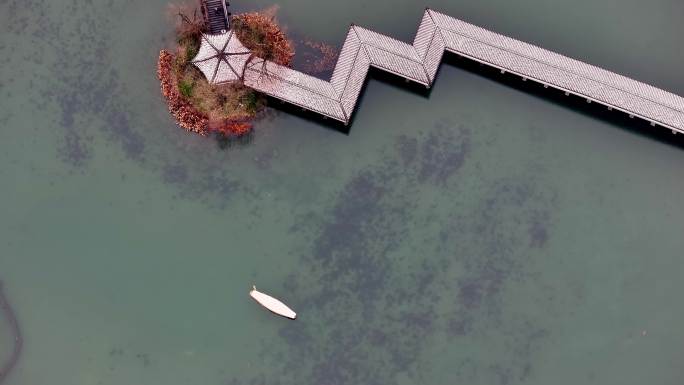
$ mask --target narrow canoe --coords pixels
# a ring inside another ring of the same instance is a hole
[[[296,319],[296,313],[281,301],[257,290],[254,285],[253,288],[250,292],[250,296],[260,304],[269,310],[276,314],[292,319]]]

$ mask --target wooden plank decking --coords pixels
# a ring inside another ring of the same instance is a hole
[[[430,9],[426,9],[412,45],[355,25],[350,27],[330,81],[324,81],[314,77],[261,59],[253,60],[244,67],[245,84],[271,96],[345,123],[349,122],[370,66],[392,73],[430,88],[445,51],[449,51],[530,80],[573,94],[624,112],[670,129],[674,132],[684,132],[684,98],[666,91],[597,67],[476,26]]]
[[[203,12],[206,19],[209,31],[212,34],[219,34],[229,30],[229,16],[226,3],[226,0],[201,0]]]

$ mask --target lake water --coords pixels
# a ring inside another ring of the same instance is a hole
[[[25,341],[23,355],[6,385],[212,384],[216,385],[545,384],[684,384],[684,319],[683,194],[684,141],[664,131],[547,90],[449,59],[429,94],[421,94],[381,76],[369,81],[348,135],[310,119],[275,110],[259,124],[250,142],[226,147],[176,128],[166,109],[155,74],[158,50],[173,42],[164,1],[0,0],[0,277],[17,314]],[[425,6],[684,95],[684,79],[681,75],[684,3],[678,0],[522,1],[285,1],[280,2],[279,18],[292,36],[340,45],[351,22],[411,42]],[[247,296],[252,284],[285,300],[300,315],[296,322],[274,317]],[[6,323],[0,323],[0,360],[8,356],[12,343]],[[233,1],[233,13],[267,7],[270,1]]]

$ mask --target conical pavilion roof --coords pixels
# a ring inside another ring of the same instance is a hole
[[[202,35],[200,48],[195,58],[191,61],[205,76],[211,84],[219,84],[238,80],[242,80],[245,67],[249,59],[251,53],[238,39],[232,30],[225,33],[216,35],[206,34]]]

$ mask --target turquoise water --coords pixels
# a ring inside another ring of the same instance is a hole
[[[155,73],[158,50],[172,43],[163,1],[133,2],[17,1],[0,1],[0,194],[0,276],[20,321],[25,341],[22,359],[5,384],[255,384],[682,384],[684,262],[681,249],[684,146],[678,137],[648,134],[650,127],[493,76],[454,60],[442,67],[431,94],[424,96],[383,80],[370,80],[348,135],[313,121],[275,110],[259,124],[251,141],[226,148],[176,128],[164,107]],[[511,2],[280,1],[279,18],[291,34],[339,45],[352,22],[410,42],[425,6],[683,94],[681,39],[684,4],[678,1]],[[247,297],[252,284],[287,301],[300,316],[293,322],[272,316]],[[0,359],[12,348],[8,328],[0,327]],[[273,3],[234,1],[234,12],[258,9]]]

